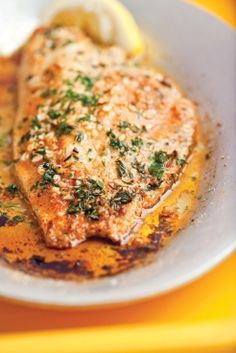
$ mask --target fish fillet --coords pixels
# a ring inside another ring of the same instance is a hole
[[[18,80],[18,110],[14,130],[14,145],[15,171],[23,193],[28,200],[39,223],[46,243],[48,247],[63,248],[73,247],[91,237],[102,237],[119,244],[127,243],[144,212],[157,204],[161,197],[179,178],[194,145],[197,117],[193,103],[184,97],[176,85],[166,76],[127,57],[123,50],[117,47],[100,47],[78,29],[71,27],[48,27],[37,29],[24,48]]]

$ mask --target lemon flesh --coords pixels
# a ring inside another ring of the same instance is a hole
[[[122,3],[116,0],[54,0],[46,9],[43,15],[43,22],[47,22],[51,21],[58,24],[73,25],[77,26],[83,30],[97,42],[107,45],[115,44],[120,46],[130,55],[134,56],[142,54],[144,50],[144,45],[141,33],[133,17]]]

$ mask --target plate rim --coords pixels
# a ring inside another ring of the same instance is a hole
[[[177,279],[175,283],[170,285],[164,286],[156,292],[155,287],[148,290],[142,292],[144,293],[137,292],[135,295],[133,294],[124,298],[106,299],[103,301],[93,301],[93,303],[88,302],[72,303],[53,303],[50,301],[45,300],[37,299],[37,295],[35,298],[26,298],[22,296],[18,296],[10,291],[3,291],[0,287],[0,299],[7,301],[12,301],[15,303],[47,309],[48,307],[58,309],[69,308],[74,309],[72,308],[85,309],[93,309],[99,307],[103,308],[119,306],[123,305],[125,306],[131,303],[136,303],[141,302],[148,299],[161,296],[184,287],[189,285],[194,282],[198,280],[203,276],[207,275],[209,272],[222,263],[222,262],[236,251],[236,241],[217,256],[209,260],[208,263],[200,267],[184,276]]]
[[[220,264],[222,261],[236,250],[236,240],[216,255],[212,257],[202,265],[199,266],[194,270],[184,275],[177,277],[176,281],[168,284],[170,285],[164,285],[157,290],[155,290],[155,283],[147,288],[140,291],[140,288],[135,294],[127,295],[127,291],[124,299],[121,292],[117,298],[106,298],[103,300],[84,301],[79,298],[76,303],[61,302],[56,304],[51,302],[44,298],[39,299],[36,294],[34,299],[33,296],[27,297],[27,293],[23,296],[11,292],[11,290],[4,290],[0,285],[0,298],[34,306],[60,308],[83,308],[88,309],[88,308],[113,306],[122,304],[126,305],[132,302],[138,302],[156,296],[162,295],[171,291],[176,290],[183,286],[188,285],[202,276],[206,274],[216,266]],[[218,22],[228,30],[233,31],[234,35],[236,33],[235,29],[218,15],[210,11],[198,4],[190,3],[186,0],[171,0],[177,3],[181,3],[186,6],[195,8],[195,10],[201,12],[205,15]],[[1,264],[0,269],[1,271]]]

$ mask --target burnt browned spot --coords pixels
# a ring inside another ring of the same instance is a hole
[[[164,86],[169,88],[173,86],[173,85],[170,79],[166,76],[165,75],[161,81],[161,84]]]
[[[6,214],[2,214],[1,216],[0,214],[0,227],[6,226],[8,221],[8,218]]]
[[[155,249],[159,249],[161,246],[161,242],[162,238],[161,234],[157,231],[155,233],[155,231],[149,235],[150,239],[151,239],[151,243],[157,248]]]
[[[170,237],[173,233],[175,229],[174,225],[176,220],[178,217],[177,213],[170,210],[164,208],[162,212],[159,217],[159,224],[158,226],[153,229],[155,229],[155,233],[159,235],[161,237]]]
[[[73,273],[80,276],[91,277],[93,273],[87,269],[86,264],[79,260],[74,263],[69,262],[64,260],[60,261],[56,261],[46,262],[44,258],[41,256],[35,255],[31,257],[30,262],[35,268],[45,270],[52,270],[56,272],[64,274],[72,272]]]
[[[121,257],[118,260],[119,262],[128,261],[132,267],[137,261],[142,260],[149,254],[153,253],[154,252],[159,249],[159,244],[153,244],[155,243],[151,244],[148,244],[140,247],[134,248],[136,247],[129,246],[125,248],[122,248],[116,247],[115,250]]]
[[[3,253],[8,254],[12,253],[12,251],[6,247],[5,247],[2,249]]]

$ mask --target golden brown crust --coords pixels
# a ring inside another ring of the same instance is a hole
[[[134,236],[127,244],[122,246],[103,241],[99,239],[88,240],[77,247],[61,251],[47,248],[37,223],[32,217],[31,213],[19,192],[9,194],[9,187],[16,184],[11,153],[11,132],[15,115],[16,91],[15,87],[18,57],[14,58],[0,59],[0,193],[0,257],[16,268],[37,275],[48,277],[77,280],[90,279],[108,275],[113,275],[119,272],[124,271],[138,264],[142,264],[144,260],[149,259],[148,254],[155,252],[169,241],[174,234],[180,229],[189,217],[195,204],[197,190],[202,172],[201,161],[205,155],[204,150],[199,154],[195,148],[191,161],[187,165],[182,176],[181,181],[169,197],[160,204],[157,209],[146,218],[144,223]],[[199,135],[195,139],[199,142]]]
[[[14,156],[17,161],[15,168],[17,176],[43,231],[46,242],[49,247],[66,248],[75,246],[92,236],[104,237],[120,244],[127,242],[144,209],[148,209],[155,205],[163,194],[176,182],[194,143],[196,116],[192,103],[184,98],[172,82],[153,70],[136,66],[126,58],[122,50],[116,47],[105,49],[98,48],[86,37],[76,29],[59,27],[38,29],[25,48],[19,78],[19,107],[14,132]]]

